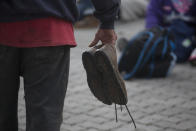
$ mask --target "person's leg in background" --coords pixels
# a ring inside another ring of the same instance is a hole
[[[20,66],[19,61],[19,49],[17,48],[5,46],[0,45],[0,131],[18,131],[18,123],[17,112],[18,100],[19,80],[19,74],[20,74],[19,70]]]
[[[92,3],[91,0],[80,0],[77,4],[78,10],[79,8],[80,16],[80,21],[84,16],[86,14],[84,14],[87,9],[93,9],[94,8]]]
[[[26,48],[22,49],[23,58],[22,63],[22,74],[24,78],[25,100],[26,101],[27,125],[26,124],[27,131],[60,131],[60,126],[62,122],[63,109],[68,80],[69,71],[70,51],[70,47],[66,46],[59,46],[55,47],[48,47]]]

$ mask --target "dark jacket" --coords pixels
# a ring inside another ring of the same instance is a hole
[[[47,17],[52,16],[65,19],[65,20],[73,22],[77,21],[78,17],[78,11],[76,5],[76,0],[0,0],[0,22],[8,22],[17,21],[28,20],[38,18],[43,18]],[[114,27],[114,21],[117,15],[119,9],[120,1],[121,0],[92,0],[96,10],[95,12],[95,16],[101,21],[101,28],[105,28],[110,29]]]

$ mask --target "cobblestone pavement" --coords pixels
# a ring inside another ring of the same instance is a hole
[[[82,65],[81,56],[82,52],[86,49],[88,44],[93,37],[96,29],[88,29],[84,30],[76,30],[75,34],[77,38],[78,46],[77,48],[72,49],[71,60],[71,65],[69,82],[64,111],[64,121],[62,125],[62,131],[192,131],[196,131],[196,68],[191,67],[189,64],[181,65],[177,65],[172,73],[168,78],[160,79],[138,79],[130,81],[126,81],[126,85],[128,93],[129,102],[128,105],[135,120],[138,128],[135,130],[133,124],[130,124],[130,119],[125,109],[121,113],[119,108],[118,116],[119,122],[115,123],[115,118],[114,105],[110,106],[107,106],[98,101],[91,93],[87,85],[85,72]],[[137,21],[131,24],[124,24],[122,25],[118,24],[117,29],[119,36],[125,35],[127,37],[137,32],[142,29],[144,21],[142,19],[141,21]],[[20,131],[25,131],[25,106],[23,98],[23,88],[21,88],[19,98],[19,125]]]

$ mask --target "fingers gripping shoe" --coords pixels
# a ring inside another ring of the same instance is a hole
[[[98,47],[94,47],[89,50],[90,51],[85,51],[82,55],[82,57],[83,65],[86,71],[87,77],[87,82],[90,89],[93,94],[96,98],[104,103],[104,104],[111,105],[112,103],[108,96],[108,92],[106,88],[105,90],[103,85],[101,76],[102,76],[98,70],[97,70],[95,61],[94,54],[96,51]]]

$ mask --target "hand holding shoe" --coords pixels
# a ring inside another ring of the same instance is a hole
[[[126,104],[128,103],[127,93],[126,89],[125,84],[119,73],[117,63],[117,59],[115,45],[117,38],[117,36],[113,29],[99,29],[96,34],[94,39],[89,46],[90,47],[94,47],[89,50],[90,51],[86,51],[82,54],[82,58],[83,64],[87,74],[87,80],[89,87],[91,91],[97,99],[101,101],[105,104],[110,105],[113,103],[115,104],[116,116],[116,121],[118,121],[117,116],[117,111],[116,104],[122,105],[126,105],[125,106],[134,124],[135,128],[136,128],[135,122],[134,121]],[[97,45],[100,40],[102,44],[98,46],[95,45]]]
[[[102,44],[111,44],[115,45],[117,38],[117,36],[114,30],[112,29],[99,29],[96,34],[94,39],[89,46],[90,47],[92,47],[98,44],[99,40],[100,42],[101,40]]]

